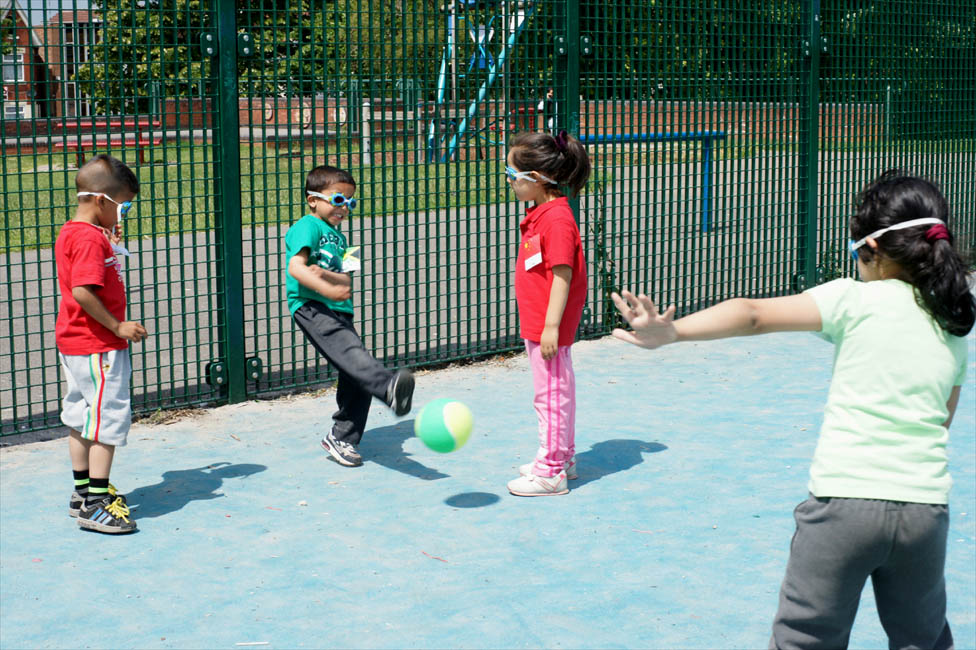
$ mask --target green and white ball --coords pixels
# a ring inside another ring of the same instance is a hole
[[[430,402],[421,410],[415,421],[415,433],[430,449],[442,453],[446,453],[456,450],[465,444],[469,438],[473,427],[473,417],[469,408],[462,402],[448,398],[440,398]]]

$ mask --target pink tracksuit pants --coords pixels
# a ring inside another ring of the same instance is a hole
[[[540,343],[525,340],[533,377],[534,391],[534,405],[538,416],[539,428],[539,449],[535,458],[533,473],[546,477],[554,476],[563,470],[564,464],[575,454],[575,378],[572,365],[571,346],[559,346],[557,355],[548,361],[543,359]]]

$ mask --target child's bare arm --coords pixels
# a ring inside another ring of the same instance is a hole
[[[84,310],[88,314],[118,337],[134,342],[138,342],[147,337],[149,333],[141,323],[133,321],[118,321],[104,305],[95,292],[92,286],[83,285],[72,288],[72,296]]]
[[[744,336],[783,331],[819,331],[822,326],[820,312],[814,299],[808,293],[767,299],[732,299],[708,309],[690,315],[675,322],[679,340],[706,340],[736,336]]]
[[[804,294],[767,299],[732,299],[675,321],[673,306],[661,315],[651,300],[645,295],[635,296],[626,290],[620,295],[612,294],[615,306],[633,330],[616,329],[612,334],[619,339],[651,349],[677,341],[694,340],[706,340],[783,331],[819,331],[822,326],[819,309],[811,296]]]
[[[309,249],[303,248],[288,260],[288,273],[293,277],[303,286],[318,293],[328,299],[339,302],[349,299],[351,295],[351,279],[348,274],[340,273],[308,265]]]
[[[558,265],[553,267],[553,279],[546,314],[544,328],[540,341],[542,357],[546,360],[550,360],[556,356],[558,348],[559,329],[567,301],[572,277],[572,268],[568,265]]]
[[[960,399],[961,390],[961,386],[954,386],[947,401],[948,417],[944,424],[947,430],[950,426]]]
[[[311,270],[317,276],[327,281],[338,285],[351,286],[351,275],[347,273],[334,271],[323,268],[317,265],[311,265],[306,267]]]

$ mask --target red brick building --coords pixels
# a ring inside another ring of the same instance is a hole
[[[31,29],[27,13],[19,0],[0,0],[0,24],[2,28],[0,39],[2,62],[2,111],[4,121],[28,120],[50,116],[49,91],[50,87],[48,69],[41,57],[42,42],[37,33]]]
[[[2,60],[3,104],[2,109],[5,120],[12,121],[52,117],[87,116],[91,114],[91,105],[75,77],[78,67],[88,61],[91,46],[97,41],[99,22],[88,10],[59,12],[40,26],[32,27],[24,0],[0,0],[0,23],[3,27],[0,42],[3,46]]]
[[[52,104],[51,115],[59,117],[87,116],[91,114],[91,106],[82,88],[75,79],[75,74],[79,66],[87,62],[91,46],[96,42],[100,22],[89,10],[60,12],[51,18],[41,27],[35,29],[42,45],[39,51],[41,57],[46,64],[51,84],[50,100]]]

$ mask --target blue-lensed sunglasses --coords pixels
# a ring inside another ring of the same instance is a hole
[[[858,249],[866,243],[868,239],[876,239],[882,235],[889,231],[899,230],[922,225],[934,225],[943,223],[940,219],[929,217],[931,218],[922,218],[901,222],[878,230],[856,241],[852,239],[849,240],[849,248],[853,261],[858,261]]]
[[[98,197],[102,197],[117,205],[117,213],[118,221],[121,222],[122,218],[130,211],[133,206],[132,201],[120,202],[116,201],[106,194],[105,193],[89,192],[86,191],[77,193],[77,197],[87,196]]]
[[[505,171],[507,177],[513,180],[517,180],[521,179],[536,183],[540,179],[552,185],[558,185],[558,183],[537,171],[529,172],[521,172],[510,166],[506,166]],[[531,175],[536,174],[538,179]]]
[[[347,197],[340,193],[335,193],[330,195],[326,195],[318,192],[310,191],[309,190],[308,195],[328,201],[332,205],[338,207],[345,205],[351,210],[355,209],[358,203],[356,198]]]

